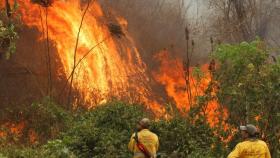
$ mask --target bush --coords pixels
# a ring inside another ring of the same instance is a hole
[[[128,151],[127,147],[130,137],[134,130],[135,125],[139,120],[145,116],[143,106],[135,105],[129,105],[119,102],[114,102],[103,105],[91,111],[82,114],[77,116],[71,128],[67,132],[62,135],[63,140],[75,154],[79,157],[92,157],[96,158],[111,157],[129,157],[132,155]]]
[[[237,127],[241,124],[251,123],[257,125],[261,130],[261,134],[270,146],[272,157],[276,157],[278,155],[277,151],[280,147],[279,141],[280,137],[276,135],[280,123],[280,119],[278,115],[280,110],[280,77],[280,61],[276,59],[272,60],[268,51],[262,41],[257,40],[250,43],[244,42],[240,44],[232,45],[220,45],[214,54],[214,59],[218,60],[219,66],[214,75],[214,79],[218,84],[216,93],[219,101],[223,108],[227,109],[229,113],[228,119],[226,120],[231,127]],[[237,142],[234,138],[232,141]],[[232,148],[235,145],[231,145]]]
[[[214,153],[212,151],[215,143],[217,139],[215,137],[212,130],[207,123],[203,122],[202,123],[202,119],[196,120],[194,123],[187,118],[180,116],[178,116],[168,121],[162,120],[155,123],[152,130],[158,134],[161,143],[160,152],[164,153],[168,157],[171,155],[176,155],[180,157],[212,157]]]
[[[9,134],[9,135],[6,140],[7,143],[18,144],[16,143],[23,144],[37,143],[39,144],[46,143],[48,139],[53,139],[60,135],[60,133],[68,127],[71,122],[72,118],[71,114],[64,109],[59,105],[47,98],[46,98],[41,101],[32,104],[27,106],[12,107],[1,111],[4,114],[0,118],[0,122],[7,122],[17,124],[22,123],[24,127],[20,132],[20,134],[16,135],[10,132],[10,134],[8,129],[0,129],[2,131],[6,130]],[[30,140],[30,134],[31,130],[34,134],[35,143]],[[1,143],[1,137],[0,140]]]
[[[129,105],[119,102],[115,102],[97,108],[92,111],[88,112],[77,117],[77,119],[70,130],[62,135],[63,140],[78,157],[92,157],[96,158],[109,157],[116,157],[125,158],[133,156],[128,150],[127,147],[130,137],[134,130],[136,124],[141,118],[145,117],[145,112],[141,105]],[[211,128],[200,119],[193,123],[185,117],[181,116],[178,116],[170,120],[159,120],[154,122],[151,130],[160,136],[160,152],[162,152],[162,158],[166,154],[166,158],[175,153],[181,157],[202,157],[204,156],[209,157],[215,155],[212,151],[216,140]]]
[[[49,142],[45,145],[33,148],[9,147],[4,149],[0,149],[0,153],[10,158],[37,158],[41,157],[52,158],[73,158],[77,157],[82,158],[101,158],[106,157],[123,158],[132,157],[132,153],[129,152],[127,147],[129,140],[135,129],[136,123],[144,117],[154,118],[152,115],[148,115],[143,106],[137,105],[130,105],[120,102],[112,102],[89,111],[82,111],[74,113],[73,120],[70,121],[71,125],[68,130],[61,134],[58,139]],[[163,158],[171,157],[175,155],[182,157],[191,157],[195,158],[206,157],[212,158],[215,154],[214,152],[216,138],[208,124],[205,124],[202,118],[194,121],[180,115],[179,115],[169,120],[158,120],[153,123],[151,130],[157,134],[158,134],[160,141],[160,151]]]
[[[76,157],[66,146],[61,140],[55,140],[53,141],[49,141],[46,145],[39,147],[31,148],[33,147],[21,147],[11,146],[7,148],[7,147],[0,150],[0,158],[45,158],[76,158]]]

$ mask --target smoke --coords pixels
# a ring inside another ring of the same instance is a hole
[[[191,38],[195,43],[194,51],[192,57],[192,65],[202,64],[208,61],[208,57],[211,50],[210,39],[212,36],[217,44],[219,41],[233,43],[253,40],[258,36],[265,40],[272,47],[280,46],[280,30],[277,24],[279,20],[280,0],[270,0],[266,2],[259,0],[250,0],[240,1],[244,6],[245,16],[243,20],[246,24],[247,34],[242,33],[240,26],[240,21],[237,20],[238,15],[237,11],[233,4],[228,8],[227,3],[235,3],[235,1],[223,0],[143,0],[139,1],[133,0],[117,0],[113,1],[103,0],[99,0],[107,11],[113,10],[128,20],[128,27],[129,31],[133,36],[144,59],[148,65],[153,66],[150,59],[153,55],[161,50],[166,49],[173,53],[173,56],[185,58],[186,47],[186,43],[184,30],[186,26],[189,28]],[[229,15],[226,14],[228,10]]]
[[[276,33],[279,29],[276,24],[279,21],[272,21],[273,18],[277,19],[278,15],[274,5],[267,3],[258,3],[262,0],[238,0],[234,1],[228,0],[140,0],[116,0],[112,1],[104,0],[99,0],[103,6],[104,10],[108,12],[108,15],[116,13],[128,20],[128,30],[133,37],[150,72],[157,72],[162,67],[153,57],[163,50],[167,50],[171,59],[179,59],[182,63],[186,58],[186,47],[185,30],[186,26],[190,32],[190,39],[194,41],[193,52],[191,49],[191,66],[202,65],[209,62],[209,55],[216,45],[221,42],[234,43],[240,42],[246,40],[254,40],[258,35],[271,44],[277,42],[280,36]],[[230,8],[227,4],[236,2],[238,1],[244,6],[246,12],[243,20],[238,19],[238,12],[233,3]],[[151,84],[156,94],[160,94],[164,98],[168,98],[167,94],[163,94],[164,88],[158,85],[160,83],[156,82]],[[243,33],[240,23],[242,21],[247,23],[248,34]],[[176,74],[176,69],[171,68],[175,65],[170,64],[169,68]],[[254,8],[250,5],[249,1],[256,2]],[[214,46],[211,45],[210,38],[214,39]],[[275,4],[276,0],[269,0]],[[254,22],[250,24],[250,19]]]
[[[183,58],[185,57],[186,48],[185,31],[185,26],[189,27],[191,35],[191,39],[194,39],[195,43],[199,44],[195,48],[193,55],[194,60],[193,64],[198,64],[199,60],[207,57],[207,49],[201,43],[205,43],[209,41],[209,37],[200,37],[205,34],[205,29],[199,29],[205,21],[203,14],[205,13],[205,7],[208,5],[202,0],[144,0],[139,1],[123,0],[113,1],[101,0],[99,1],[103,4],[104,10],[111,11],[113,10],[128,20],[128,30],[133,36],[142,55],[142,56],[148,65],[153,66],[153,63],[149,62],[153,55],[164,49],[168,49],[176,56]]]

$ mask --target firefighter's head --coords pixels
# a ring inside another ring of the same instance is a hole
[[[142,120],[138,122],[137,127],[138,130],[147,129],[149,129],[150,125],[150,120],[147,118],[143,118]]]
[[[258,133],[258,132],[257,128],[253,125],[252,124],[248,124],[245,126],[240,126],[241,134],[243,139],[253,138],[257,137]]]

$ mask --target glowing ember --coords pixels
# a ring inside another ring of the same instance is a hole
[[[3,123],[0,127],[1,131],[0,129],[0,138],[3,137],[5,137],[11,134],[14,136],[19,137],[22,135],[22,132],[25,127],[25,122],[23,121],[19,123],[12,123],[8,122],[4,124]]]

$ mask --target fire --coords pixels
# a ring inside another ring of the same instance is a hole
[[[132,38],[126,30],[128,23],[124,18],[118,16],[107,18],[104,14],[100,5],[96,1],[92,1],[85,16],[80,32],[76,57],[76,64],[80,63],[75,70],[73,82],[73,87],[81,93],[84,101],[90,108],[98,104],[106,102],[109,96],[112,96],[121,98],[127,96],[129,92],[133,91],[135,95],[139,96],[144,103],[149,104],[152,109],[156,111],[162,111],[158,104],[154,102],[150,104],[148,98],[150,94],[149,86],[147,86],[148,78],[146,74],[146,67],[136,47]],[[75,45],[85,7],[79,0],[55,1],[46,9],[42,6],[26,0],[19,0],[20,7],[19,7],[22,20],[28,27],[37,29],[41,34],[39,40],[46,40],[47,35],[46,32],[47,29],[45,23],[47,10],[48,36],[50,40],[55,46],[58,52],[59,59],[63,63],[63,67],[59,68],[59,73],[60,71],[62,76],[70,77],[74,67],[74,56]],[[108,27],[109,21],[120,26],[124,34],[123,37],[114,37]],[[96,99],[96,91],[101,98]],[[90,53],[88,52],[95,47]]]
[[[8,122],[4,124],[3,123],[0,127],[1,131],[0,129],[0,139],[1,137],[5,137],[8,136],[10,134],[15,135],[13,136],[20,137],[22,134],[22,132],[25,126],[25,122],[23,121],[22,121],[18,123],[12,123]]]
[[[23,23],[30,28],[38,30],[40,33],[38,40],[46,40],[47,36],[57,50],[59,59],[51,59],[58,60],[62,62],[63,67],[57,68],[60,73],[61,78],[67,78],[72,75],[73,68],[75,68],[73,82],[73,88],[77,89],[83,95],[81,95],[88,108],[94,107],[95,105],[106,102],[111,96],[119,98],[130,98],[134,97],[146,104],[152,110],[156,113],[164,114],[165,110],[157,101],[157,99],[151,99],[153,96],[153,91],[149,85],[149,78],[146,72],[147,70],[146,66],[142,59],[133,39],[127,31],[128,22],[123,18],[114,14],[109,17],[103,11],[100,5],[96,1],[92,1],[87,11],[83,20],[82,19],[86,6],[78,0],[71,0],[63,1],[55,0],[47,7],[25,0],[17,0],[20,6],[19,9]],[[166,92],[169,97],[173,99],[177,107],[181,110],[189,110],[191,103],[196,102],[196,96],[202,96],[211,80],[211,76],[207,69],[207,65],[203,66],[204,76],[199,80],[191,76],[190,85],[190,91],[193,93],[191,99],[186,92],[186,81],[184,77],[184,67],[182,61],[175,59],[169,59],[168,52],[164,51],[154,57],[162,63],[159,72],[153,72],[153,76],[157,82],[165,86]],[[207,107],[207,111],[212,121],[218,107],[218,103],[214,99]],[[114,37],[108,26],[113,26],[118,25],[122,31],[123,36],[119,37]],[[77,50],[75,56],[75,45],[82,20],[83,21],[79,36]],[[190,74],[194,72],[194,68],[190,68]],[[3,0],[1,5],[3,7]]]
[[[204,94],[204,92],[208,85],[211,79],[210,74],[205,71],[206,69],[207,71],[207,65],[203,66],[201,70],[204,70],[204,77],[202,77],[200,81],[197,80],[193,77],[191,77],[190,88],[191,86],[191,91],[193,95],[192,100],[189,100],[187,92],[186,81],[184,75],[184,71],[183,64],[182,60],[178,59],[170,59],[169,54],[167,51],[163,51],[159,53],[154,57],[160,62],[161,65],[158,72],[154,72],[153,75],[156,80],[160,83],[165,86],[166,91],[169,97],[171,97],[175,102],[178,108],[188,110],[190,107],[190,102],[194,100],[196,96],[200,96]],[[194,68],[190,68],[190,72],[192,75],[193,69]]]
[[[26,128],[27,122],[25,121],[21,121],[16,123],[9,122],[3,123],[5,124],[0,125],[0,139],[2,138],[13,137],[18,138],[22,138],[23,136],[23,131],[27,129]],[[37,141],[38,137],[37,133],[34,130],[30,129],[28,131],[28,137],[29,142],[33,144]]]
[[[191,74],[194,74],[194,68],[190,68],[190,83],[191,101],[188,95],[185,76],[183,62],[182,60],[177,58],[173,59],[169,58],[169,51],[162,51],[155,55],[155,59],[160,62],[160,66],[159,70],[153,73],[155,80],[164,86],[167,94],[174,102],[178,109],[182,111],[188,111],[191,105],[194,105],[196,102],[196,97],[204,95],[207,88],[211,80],[211,75],[208,69],[208,65],[203,65],[201,68],[203,76],[196,78]],[[205,112],[207,116],[208,121],[212,127],[219,122],[218,118],[221,112],[218,111],[219,107],[219,104],[217,100],[211,100],[206,107]],[[225,115],[227,111],[222,111],[223,115]]]

